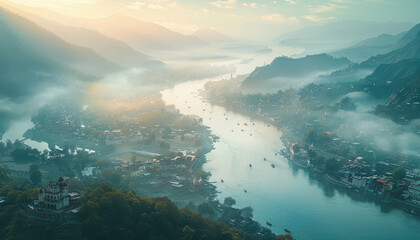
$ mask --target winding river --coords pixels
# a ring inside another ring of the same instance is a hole
[[[255,219],[263,224],[267,221],[272,223],[272,230],[277,234],[283,234],[285,228],[290,229],[296,239],[348,240],[401,239],[415,240],[420,238],[420,220],[399,209],[394,209],[380,203],[369,200],[357,193],[342,191],[321,183],[312,177],[309,173],[290,164],[283,156],[274,154],[284,147],[280,137],[282,133],[273,127],[261,122],[240,114],[228,111],[222,107],[210,105],[199,96],[199,92],[206,82],[220,80],[220,78],[199,80],[182,83],[173,88],[162,92],[163,98],[167,104],[172,105],[179,109],[182,114],[195,115],[203,119],[203,124],[210,127],[212,132],[221,138],[214,146],[216,148],[206,155],[208,160],[203,169],[212,173],[210,181],[215,181],[219,192],[218,197],[221,201],[228,196],[232,196],[237,202],[237,207],[251,206],[254,210]]]

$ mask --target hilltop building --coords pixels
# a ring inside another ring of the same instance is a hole
[[[27,216],[37,221],[47,221],[61,224],[66,223],[73,223],[78,221],[78,214],[82,200],[82,195],[78,192],[71,192],[68,187],[68,178],[65,178],[60,175],[56,181],[50,181],[47,187],[39,189],[38,194],[38,199],[34,200],[33,205],[28,205],[27,211],[25,212]]]
[[[40,188],[38,192],[38,200],[37,202],[40,207],[48,209],[57,210],[61,209],[66,208],[70,205],[70,197],[68,189],[68,179],[65,179],[60,175],[57,181],[50,181],[48,186],[44,188]]]

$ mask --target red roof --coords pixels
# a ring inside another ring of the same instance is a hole
[[[386,181],[381,179],[377,179],[377,182],[386,183]]]

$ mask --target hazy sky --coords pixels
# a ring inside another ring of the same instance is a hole
[[[327,22],[350,19],[380,21],[407,21],[415,23],[420,22],[420,0],[274,0],[179,0],[175,1],[167,0],[10,0],[14,2],[49,8],[72,16],[95,17],[104,16],[116,13],[134,16],[142,20],[158,23],[182,33],[190,33],[205,25],[234,36],[242,36],[255,39],[275,37],[280,33],[303,27]]]

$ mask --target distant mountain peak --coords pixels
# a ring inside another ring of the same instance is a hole
[[[235,42],[235,40],[228,36],[219,32],[213,28],[207,26],[199,29],[193,33],[191,35],[196,37],[203,41],[210,43],[224,43]]]
[[[199,29],[196,31],[195,32],[205,31],[209,31],[216,32],[215,28],[209,27],[210,26],[206,26],[204,27],[203,27]]]
[[[145,24],[156,25],[158,25],[150,22],[146,22],[134,17],[127,15],[125,15],[120,13],[116,13],[110,15],[98,18],[94,18],[97,20],[105,20],[116,23],[116,24],[121,23],[127,23],[125,22],[131,23],[135,22]]]

